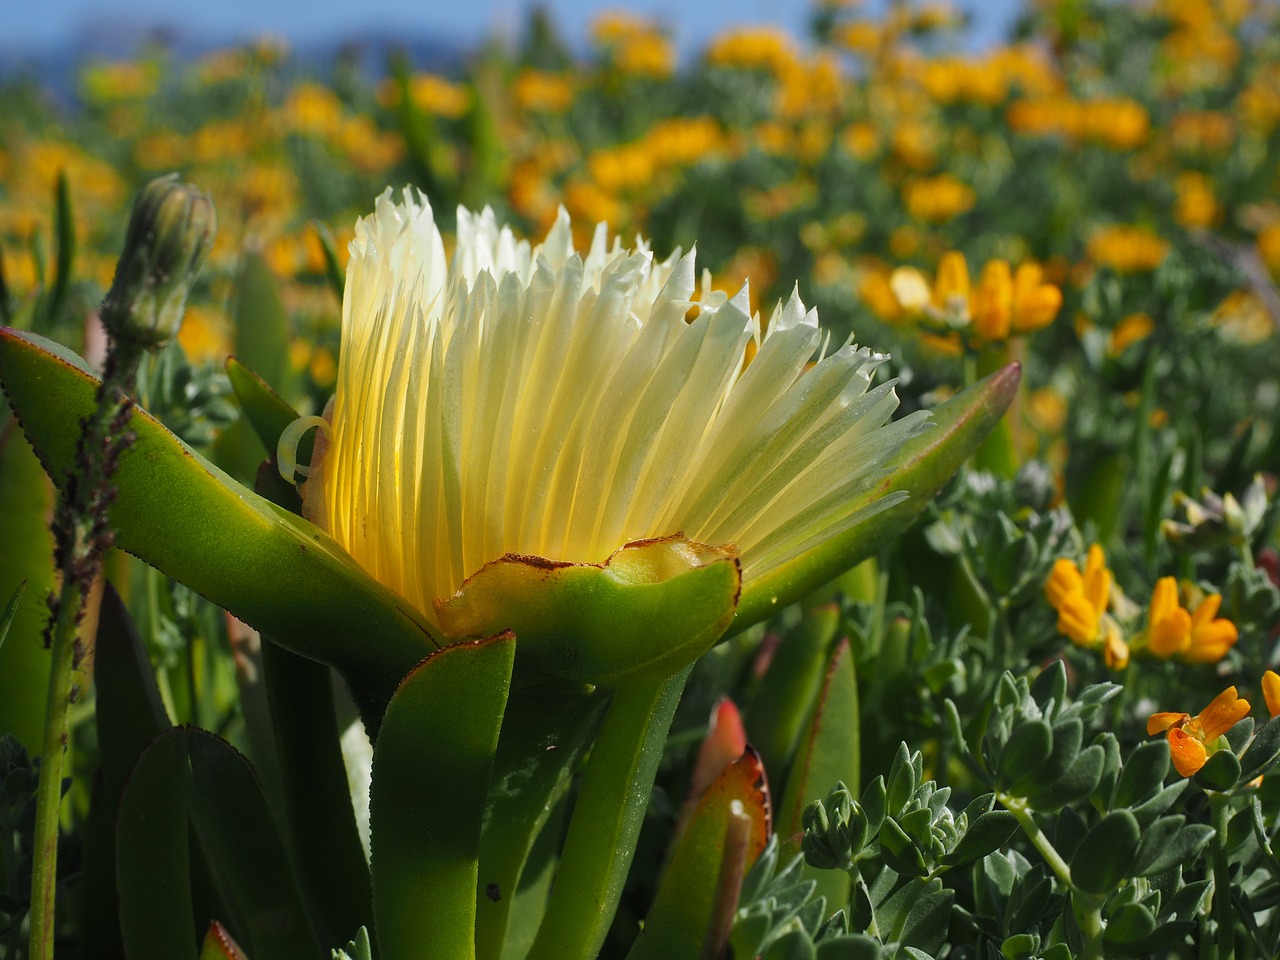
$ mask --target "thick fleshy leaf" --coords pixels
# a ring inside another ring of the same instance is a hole
[[[720,774],[743,755],[747,748],[748,740],[740,711],[729,697],[721,697],[713,708],[707,733],[700,746],[690,778],[688,793],[681,809],[673,835],[681,833],[702,796]]]
[[[226,373],[247,420],[270,456],[274,454],[279,436],[298,416],[297,412],[259,375],[235,357],[229,357],[225,365]],[[310,451],[299,451],[299,462],[310,462]]]
[[[800,622],[783,634],[769,660],[767,668],[748,709],[746,720],[750,740],[757,748],[776,783],[783,783],[793,756],[822,687],[828,657],[840,625],[841,613],[839,605],[834,603],[811,605],[806,603]]]
[[[532,942],[546,902],[546,887],[551,878],[560,833],[553,828],[579,763],[597,726],[607,700],[604,691],[566,681],[551,680],[513,690],[505,711],[481,836],[475,949],[480,960],[522,956]]]
[[[127,955],[133,960],[194,960],[196,956],[196,929],[190,887],[187,802],[187,745],[185,731],[173,728],[155,739],[143,753],[125,785],[121,798],[116,831],[117,877],[120,905],[120,924]]]
[[[925,508],[933,496],[978,446],[1003,415],[1015,395],[1021,374],[1020,365],[1013,363],[968,388],[933,410],[933,426],[905,443],[897,455],[889,460],[887,476],[864,497],[863,507],[894,493],[908,493],[906,500],[876,514],[775,569],[764,576],[746,581],[731,631],[736,632],[774,614],[879,550],[886,542],[906,528]]]
[[[252,767],[230,744],[211,733],[195,728],[185,728],[192,781],[188,801],[195,829],[228,897],[246,924],[245,934],[251,953],[263,957],[303,960],[313,960],[321,951],[313,931],[284,845]]]
[[[340,746],[340,732],[334,705],[331,672],[325,665],[301,658],[264,637],[261,652],[271,724],[293,851],[300,882],[332,943],[349,936],[352,930],[373,925],[371,881],[352,804]]]
[[[770,804],[763,763],[751,748],[721,772],[702,795],[665,868],[651,911],[628,956],[628,960],[664,960],[675,957],[720,956],[726,946],[731,922],[726,922],[718,908],[727,901],[736,905],[745,871],[761,854],[769,836]]]
[[[210,926],[206,934],[198,960],[248,960],[244,952],[221,923],[214,921]]]
[[[778,833],[785,838],[803,833],[802,813],[810,802],[823,798],[838,781],[852,786],[860,783],[860,722],[856,678],[851,648],[847,639],[842,639],[830,655],[821,689],[789,771],[781,805],[778,810]],[[805,877],[818,883],[818,895],[826,896],[829,907],[834,910],[847,904],[851,889],[848,875],[842,871],[816,870],[806,865]]]
[[[526,960],[590,960],[599,954],[620,899],[674,713],[692,668],[688,667],[669,679],[639,678],[621,686],[615,692],[585,768],[546,914]]]
[[[43,748],[42,736],[50,657],[41,640],[48,609],[44,599],[53,587],[52,538],[47,521],[53,509],[53,489],[31,449],[0,401],[0,515],[3,519],[3,537],[0,541],[0,596],[7,602],[20,583],[26,582],[25,598],[15,606],[5,642],[0,647],[0,729],[13,733],[31,753],[39,753]]]
[[[128,424],[138,439],[122,457],[116,479],[119,494],[110,514],[118,544],[304,656],[330,663],[343,672],[372,727],[399,680],[436,645],[420,617],[407,603],[372,579],[317,528],[249,491],[193,452],[145,411],[135,410]],[[0,379],[40,460],[57,482],[71,465],[79,418],[91,411],[97,382],[70,351],[35,335],[2,328],[0,332]]]
[[[452,644],[429,656],[405,679],[389,704],[374,752],[371,803],[373,888],[379,954],[403,960],[464,960],[475,957],[475,929],[481,826],[515,655],[515,638],[509,633],[482,640]]]
[[[153,739],[171,726],[158,694],[150,661],[134,624],[113,586],[108,582],[103,593],[94,648],[94,674],[98,744],[102,767],[100,782],[95,785],[86,854],[85,878],[82,903],[85,943],[93,945],[87,960],[123,957],[116,880],[115,827],[123,786],[143,751]]]
[[[624,678],[638,676],[669,676],[691,663],[717,640],[731,621],[742,583],[737,559],[727,551],[678,536],[626,544],[602,564],[571,563],[511,555],[488,564],[467,580],[453,598],[436,602],[439,620],[447,636],[484,636],[510,629],[519,637],[521,653],[555,676],[589,683],[611,685]]]

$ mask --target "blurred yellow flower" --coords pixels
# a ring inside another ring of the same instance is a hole
[[[1111,333],[1108,344],[1108,351],[1115,356],[1122,353],[1130,346],[1147,338],[1155,330],[1155,322],[1149,315],[1143,312],[1136,312],[1127,315],[1119,321]]]
[[[525,68],[517,76],[513,86],[513,92],[516,102],[522,109],[535,112],[559,113],[568,109],[574,98],[574,85],[570,73],[557,73]]]
[[[1280,676],[1274,670],[1266,670],[1263,675],[1261,683],[1265,703],[1271,718],[1280,715]]]
[[[1133,225],[1115,225],[1099,228],[1089,238],[1086,248],[1086,256],[1096,264],[1108,266],[1122,273],[1152,271],[1162,263],[1168,251],[1168,243],[1147,228]]]
[[[955,328],[969,327],[977,337],[992,342],[1007,339],[1010,335],[1027,333],[1046,326],[1055,319],[1061,306],[1062,294],[1056,286],[1043,282],[1043,270],[1035,263],[1023,263],[1013,272],[1005,260],[991,260],[983,266],[977,286],[971,285],[967,262],[961,253],[951,250],[940,259],[936,278],[931,288],[923,274],[913,268],[900,266],[890,277],[891,287],[901,306],[908,312],[921,314],[936,322]]]
[[[1058,630],[1077,645],[1088,648],[1102,648],[1106,665],[1112,670],[1122,670],[1128,665],[1130,653],[1119,626],[1107,612],[1110,602],[1113,577],[1105,562],[1105,555],[1100,545],[1092,544],[1088,551],[1083,572],[1074,560],[1064,557],[1055,561],[1044,587],[1046,598],[1059,615]]]
[[[1205,174],[1197,172],[1185,172],[1178,175],[1175,181],[1176,198],[1175,217],[1180,224],[1189,228],[1207,228],[1215,225],[1222,219],[1222,209],[1216,198],[1211,180]]]
[[[745,583],[864,519],[846,506],[880,480],[883,462],[924,423],[917,415],[889,422],[896,401],[891,384],[871,385],[880,356],[847,343],[824,351],[816,316],[794,295],[765,322],[746,313],[747,295],[704,295],[693,321],[694,256],[656,261],[644,244],[635,253],[609,241],[602,224],[585,254],[574,250],[569,222],[562,214],[541,246],[520,242],[491,213],[457,212],[458,238],[451,268],[429,204],[408,192],[399,204],[387,192],[357,225],[348,268],[336,393],[304,486],[304,510],[374,576],[435,621],[437,600],[451,598],[470,574],[508,554],[575,562],[603,562],[627,542],[679,533],[696,542],[724,547],[739,558]],[[279,462],[292,472],[298,431],[315,421],[303,420],[282,437]],[[747,344],[756,347],[754,360],[743,369]]]
[[[1164,658],[1177,657],[1188,662],[1199,663],[1214,663],[1220,661],[1237,641],[1238,633],[1236,626],[1230,620],[1216,617],[1222,601],[1219,594],[1210,594],[1202,598],[1192,614],[1179,604],[1177,581],[1172,577],[1164,577],[1158,581],[1153,591],[1148,616],[1147,647],[1154,655]]]
[[[1238,697],[1237,687],[1231,686],[1218,695],[1196,718],[1181,712],[1158,712],[1151,715],[1147,725],[1148,736],[1166,732],[1170,748],[1171,758],[1179,774],[1185,777],[1193,776],[1204,766],[1216,741],[1249,713],[1251,707],[1247,701]]]
[[[976,194],[973,188],[948,173],[934,177],[909,181],[904,188],[904,202],[909,213],[917,219],[935,223],[944,222],[972,209],[976,202]]]

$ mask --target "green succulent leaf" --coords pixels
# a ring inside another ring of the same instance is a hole
[[[1280,756],[1280,716],[1270,719],[1259,731],[1240,759],[1241,769],[1241,780],[1250,781],[1267,772]]]
[[[115,479],[119,493],[110,513],[118,544],[300,654],[331,664],[343,672],[373,729],[398,681],[436,645],[421,618],[406,602],[371,578],[319,529],[249,491],[195,453],[144,411],[134,410],[128,425],[138,438],[121,459]],[[46,471],[59,483],[71,467],[80,418],[92,411],[97,381],[73,353],[37,335],[0,329],[0,380]],[[365,641],[370,634],[379,637],[376,645]]]
[[[1225,792],[1233,789],[1240,781],[1241,765],[1239,760],[1231,750],[1222,749],[1212,754],[1201,769],[1194,776],[1195,781],[1205,789]]]
[[[942,863],[951,866],[959,865],[979,859],[999,849],[1011,838],[1018,828],[1018,823],[1014,815],[1006,810],[991,810],[981,815],[971,822],[965,834],[955,848],[941,859]]]
[[[215,920],[211,924],[205,936],[198,960],[248,960],[244,952],[221,923]]]
[[[683,833],[678,837],[663,875],[650,913],[628,956],[628,960],[651,960],[707,954],[719,956],[728,940],[730,923],[746,869],[760,856],[767,842],[769,826],[769,804],[763,764],[751,748],[725,770],[715,780],[700,799]]]
[[[676,536],[624,545],[602,564],[561,562],[512,554],[489,563],[467,579],[452,598],[436,601],[438,618],[446,634],[452,638],[484,636],[511,629],[520,637],[520,651],[554,676],[588,683],[614,685],[629,677],[670,676],[693,662],[721,636],[733,617],[741,587],[740,564],[731,552]]]
[[[121,931],[127,954],[133,960],[196,960],[196,925],[191,899],[187,803],[187,744],[184,730],[173,729],[159,736],[144,750],[123,788],[116,829],[117,865]]]
[[[1098,895],[1109,893],[1125,878],[1130,875],[1141,840],[1141,833],[1136,819],[1130,812],[1121,810],[1107,814],[1086,835],[1071,858],[1071,878],[1074,885],[1087,893]]]
[[[514,663],[515,638],[508,633],[487,639],[453,644],[429,656],[403,681],[387,709],[374,753],[371,795],[372,871],[375,914],[380,953],[405,960],[474,957],[478,867],[482,818]]]

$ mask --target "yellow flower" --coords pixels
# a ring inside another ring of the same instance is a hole
[[[1167,658],[1176,656],[1185,661],[1195,663],[1215,663],[1221,660],[1238,640],[1238,630],[1232,621],[1217,616],[1221,603],[1221,595],[1215,594],[1206,595],[1197,605],[1193,613],[1180,606],[1176,580],[1172,577],[1160,578],[1154,589],[1149,610],[1147,646],[1157,656]]]
[[[1231,686],[1222,692],[1196,718],[1181,712],[1158,712],[1151,715],[1147,725],[1148,736],[1166,732],[1169,741],[1171,756],[1175,767],[1182,776],[1190,777],[1200,770],[1208,759],[1210,746],[1250,712],[1250,703],[1238,697],[1236,686]]]
[[[1092,544],[1088,550],[1083,572],[1074,560],[1064,557],[1055,561],[1044,587],[1046,599],[1059,614],[1058,631],[1080,646],[1091,648],[1102,647],[1107,667],[1115,670],[1125,669],[1129,660],[1129,648],[1118,625],[1107,612],[1110,601],[1113,575],[1106,566],[1104,550],[1097,544]]]
[[[1155,322],[1146,312],[1138,312],[1127,315],[1121,319],[1111,333],[1107,350],[1114,355],[1118,355],[1122,353],[1130,346],[1150,336],[1155,328]]]
[[[953,327],[972,326],[973,333],[987,341],[1005,340],[1013,333],[1030,332],[1051,323],[1063,302],[1061,292],[1055,285],[1042,282],[1043,270],[1035,263],[1024,263],[1013,273],[1006,261],[997,259],[985,263],[976,287],[971,286],[967,262],[962,253],[951,251],[941,257],[932,292],[923,274],[913,268],[897,268],[891,278],[891,287],[904,310],[927,315],[932,320]]]
[[[976,202],[976,194],[973,188],[949,174],[943,174],[938,176],[909,182],[904,189],[904,202],[908,212],[915,218],[935,223],[944,222],[973,208]]]
[[[1089,258],[1096,263],[1109,266],[1122,273],[1147,271],[1155,269],[1164,259],[1168,251],[1168,243],[1146,228],[1127,225],[1117,225],[1096,230],[1087,242],[1087,252]]]
[[[408,192],[398,204],[387,191],[358,226],[350,249],[335,395],[304,488],[304,511],[375,577],[438,624],[437,607],[486,564],[514,554],[548,565],[604,562],[631,541],[677,535],[737,556],[746,584],[864,519],[847,506],[880,479],[885,461],[923,422],[914,416],[888,422],[897,401],[891,384],[870,385],[882,357],[847,343],[824,350],[816,315],[794,295],[765,322],[747,311],[748,293],[703,295],[694,320],[694,255],[657,261],[643,241],[635,253],[609,241],[602,223],[584,254],[575,250],[568,216],[562,211],[541,246],[520,242],[491,213],[459,210],[457,243],[450,266],[428,202]],[[302,422],[285,433],[279,451],[284,469],[291,473]],[[756,351],[744,370],[748,344]]]
[[[1270,716],[1274,717],[1280,714],[1280,676],[1275,671],[1267,670],[1263,675],[1261,683],[1264,699]]]

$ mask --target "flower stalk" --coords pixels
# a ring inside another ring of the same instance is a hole
[[[54,563],[62,582],[57,595],[49,596],[50,618],[44,643],[52,651],[34,829],[29,952],[33,960],[51,960],[54,946],[59,813],[70,708],[83,694],[76,675],[87,653],[89,641],[78,632],[88,595],[115,536],[107,513],[117,494],[111,481],[122,455],[136,438],[129,426],[138,367],[147,350],[163,345],[177,333],[190,286],[206,258],[217,225],[212,205],[207,196],[167,175],[151,182],[137,196],[113,284],[102,305],[101,318],[110,340],[93,411],[82,420],[72,462],[53,521]]]

